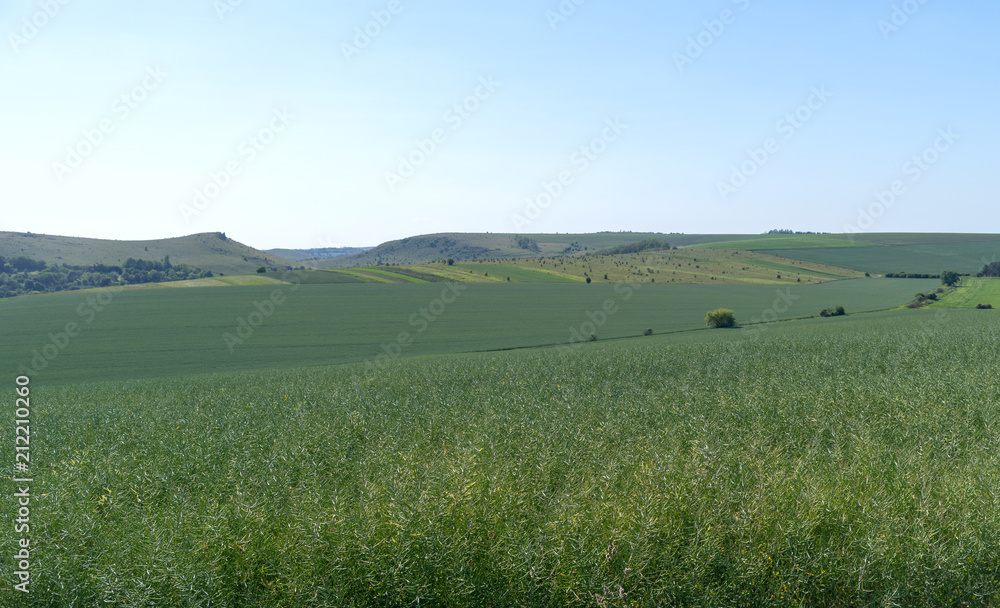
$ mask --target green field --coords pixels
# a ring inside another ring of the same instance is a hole
[[[747,340],[746,330],[704,331],[551,349],[409,359],[373,369],[357,366],[261,371],[173,379],[39,387],[32,391],[33,549],[32,595],[15,599],[21,606],[467,606],[930,607],[987,606],[1000,604],[1000,361],[1000,336],[979,311],[924,310],[779,323]],[[105,327],[139,358],[127,320],[142,317],[153,330],[146,348],[161,340],[148,304],[130,294],[119,305],[116,325]],[[14,606],[12,559],[0,559],[1,605]],[[89,358],[73,362],[107,379],[116,373]],[[11,429],[3,424],[5,462],[13,462]],[[12,534],[0,535],[0,555],[15,555]],[[11,508],[0,510],[0,524],[11,530]]]
[[[863,240],[863,235],[855,240],[850,240],[841,235],[797,235],[775,236],[769,235],[765,238],[759,238],[744,240],[723,241],[694,245],[693,248],[766,250],[829,248],[852,247],[866,247],[873,245]]]
[[[1000,606],[1000,336],[994,311],[967,310],[982,302],[1000,308],[1000,279],[969,279],[925,309],[904,309],[915,293],[936,290],[940,280],[858,278],[864,273],[831,266],[837,256],[866,264],[971,259],[999,243],[899,234],[898,245],[762,251],[696,248],[636,254],[373,267],[218,278],[140,288],[80,291],[0,300],[0,369],[31,376],[32,595],[15,595],[13,559],[0,559],[0,606],[527,607],[573,607]],[[707,310],[733,308],[740,329],[706,330]],[[0,422],[0,458],[13,463],[14,429]],[[844,305],[848,316],[819,319],[820,310]],[[15,556],[14,536],[3,534],[0,555]],[[14,527],[14,509],[0,509],[0,526]]]
[[[939,301],[930,306],[934,308],[975,308],[977,304],[989,304],[996,309],[1000,309],[1000,279],[992,278],[965,278],[953,291]]]
[[[643,285],[634,289],[625,285],[463,284],[456,297],[445,284],[369,284],[220,287],[209,289],[148,289],[104,294],[110,303],[91,305],[98,294],[65,293],[0,300],[4,347],[0,354],[0,367],[14,373],[20,365],[34,370],[39,383],[173,376],[221,371],[346,363],[372,360],[385,351],[407,356],[516,348],[566,343],[596,333],[601,340],[639,335],[648,328],[658,333],[703,329],[705,311],[720,307],[733,308],[740,323],[814,316],[827,307],[843,305],[849,313],[892,308],[911,300],[913,292],[929,290],[939,283],[933,280],[862,279],[810,285]],[[254,304],[268,300],[276,290],[283,299],[266,318]],[[67,323],[75,323],[79,335],[64,339]],[[245,340],[239,334],[241,320],[249,325],[256,314],[259,327],[241,329]],[[410,334],[403,345],[398,338],[403,332]],[[226,334],[242,341],[227,344]],[[606,302],[615,312],[604,315]]]
[[[868,272],[882,274],[893,272],[903,272],[925,274],[937,274],[948,269],[963,273],[974,274],[980,271],[984,265],[997,259],[1000,254],[1000,241],[988,241],[947,242],[909,245],[866,247],[763,250],[761,252]]]

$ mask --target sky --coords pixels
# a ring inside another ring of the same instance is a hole
[[[994,39],[1000,4],[984,0],[701,1],[517,0],[466,3],[420,0],[270,2],[263,0],[10,0],[0,5],[0,108],[6,120],[0,152],[0,230],[127,240],[154,239],[217,231],[257,248],[367,246],[408,236],[441,232],[551,233],[613,231],[753,234],[775,229],[833,232],[997,232],[996,162],[1000,155],[1000,47]]]

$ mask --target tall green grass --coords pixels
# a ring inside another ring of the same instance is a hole
[[[41,388],[33,392],[33,594],[24,598],[11,591],[11,561],[0,559],[0,605],[9,606],[979,606],[1000,604],[1000,365],[995,358],[1000,341],[975,311],[905,311],[773,325],[766,333],[729,330],[509,353],[417,358],[369,370],[351,366]],[[12,538],[2,536],[0,554],[13,555]],[[0,524],[10,531],[10,506],[0,509]],[[10,436],[1,455],[12,462]],[[917,331],[934,318],[933,332]]]

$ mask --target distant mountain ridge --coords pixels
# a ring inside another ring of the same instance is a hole
[[[290,249],[280,248],[264,250],[267,253],[295,261],[300,262],[321,259],[325,259],[360,253],[371,249],[374,247],[327,247],[325,248],[299,249]]]
[[[80,266],[98,264],[121,265],[129,258],[159,261],[168,255],[172,263],[182,263],[218,274],[249,274],[262,266],[274,270],[284,270],[302,265],[295,261],[258,250],[229,238],[223,233],[203,233],[174,238],[137,241],[123,241],[0,231],[0,256],[9,257],[23,256],[53,264]]]

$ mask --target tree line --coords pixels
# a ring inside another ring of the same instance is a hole
[[[0,255],[0,296],[5,298],[36,293],[47,293],[101,287],[119,286],[123,285],[186,280],[213,276],[212,271],[206,271],[184,264],[171,264],[168,255],[161,261],[157,261],[129,258],[120,266],[100,263],[87,266],[78,266],[63,264],[50,265],[44,261],[21,256],[6,258]]]

